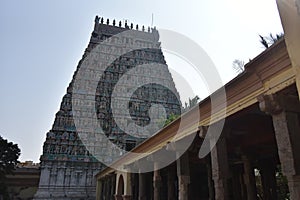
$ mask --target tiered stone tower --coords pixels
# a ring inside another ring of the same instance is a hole
[[[176,91],[174,83],[165,61],[160,47],[158,31],[154,28],[145,31],[144,25],[139,31],[138,25],[133,30],[133,23],[129,26],[126,22],[123,27],[120,21],[117,27],[114,19],[110,26],[108,18],[105,25],[103,18],[96,17],[94,30],[93,30],[90,41],[81,60],[78,65],[73,78],[61,103],[60,109],[57,113],[52,129],[47,133],[47,137],[43,147],[43,154],[41,157],[41,176],[38,190],[34,199],[95,199],[95,180],[94,175],[105,167],[102,163],[98,161],[86,147],[79,136],[74,122],[72,106],[72,94],[74,83],[74,78],[85,60],[94,48],[104,40],[129,29],[136,33],[130,38],[120,38],[113,46],[105,47],[106,53],[100,53],[93,61],[97,66],[101,66],[106,56],[113,55],[129,43],[134,43],[139,45],[141,49],[131,51],[119,57],[103,71],[103,74],[99,80],[95,97],[95,104],[98,120],[106,137],[120,148],[128,151],[153,133],[141,134],[138,138],[125,133],[117,124],[114,117],[118,117],[123,123],[127,123],[128,117],[122,117],[122,112],[117,116],[113,116],[110,105],[112,92],[118,81],[123,75],[138,65],[150,63],[159,63],[165,66],[162,70],[154,72],[157,76],[153,77],[152,75],[146,78],[153,80],[153,84],[147,84],[137,89],[131,97],[128,106],[131,119],[139,126],[146,126],[150,120],[148,112],[152,104],[159,104],[163,106],[168,117],[171,114],[180,114],[181,106],[178,93],[171,91],[166,87],[156,83],[159,78],[167,85]],[[97,154],[110,155],[109,152],[114,150],[101,147],[94,147],[98,150]],[[148,70],[154,69],[146,69],[140,74],[132,74],[137,79],[141,76],[147,76]],[[88,133],[92,135],[96,133]]]

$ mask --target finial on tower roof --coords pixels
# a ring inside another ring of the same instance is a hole
[[[116,22],[114,18],[113,22],[113,26],[115,26]]]
[[[131,23],[130,28],[133,29],[133,23]]]
[[[119,22],[119,27],[123,26],[122,25],[122,22],[120,20]]]
[[[144,33],[145,29],[144,24],[142,27],[142,30]]]
[[[99,18],[97,14],[95,18],[95,23],[99,24],[97,23],[99,23]]]
[[[108,18],[106,23],[107,23],[108,26],[109,24],[109,20]]]
[[[140,29],[139,28],[138,23],[136,26],[136,30]]]
[[[156,31],[156,27],[155,27],[153,28],[152,29],[152,34],[154,37],[154,39],[158,41],[159,39],[159,34],[157,30]]]
[[[102,16],[101,20],[101,24],[105,23],[104,22],[104,18]]]

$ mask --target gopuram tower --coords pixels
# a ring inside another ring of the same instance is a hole
[[[43,153],[40,159],[41,163],[41,175],[38,190],[34,199],[95,199],[96,184],[94,176],[116,157],[122,155],[125,151],[129,151],[139,143],[151,136],[157,131],[157,127],[146,128],[153,122],[160,123],[162,112],[167,117],[172,114],[179,115],[181,111],[181,104],[171,75],[166,64],[160,45],[158,31],[154,28],[147,28],[135,26],[120,22],[116,24],[114,19],[110,24],[109,19],[105,20],[96,16],[95,25],[88,45],[82,58],[79,62],[76,70],[64,96],[59,110],[56,114],[55,120],[51,130],[47,134],[43,147]],[[97,128],[92,127],[92,118],[96,118],[93,122],[98,124]],[[87,83],[83,86],[79,84]]]

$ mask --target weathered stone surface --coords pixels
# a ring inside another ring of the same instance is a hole
[[[212,176],[214,183],[215,195],[215,199],[218,200],[228,200],[229,198],[228,183],[229,175],[229,169],[228,160],[227,149],[226,138],[223,136],[221,136],[211,152],[211,158]]]
[[[177,166],[178,187],[178,192],[179,200],[183,200],[188,199],[188,187],[190,183],[190,178],[189,161],[188,152],[187,152],[181,156],[176,162]]]

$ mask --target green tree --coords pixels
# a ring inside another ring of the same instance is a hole
[[[185,102],[185,106],[183,107],[182,108],[183,112],[187,112],[189,110],[193,107],[197,105],[201,99],[200,98],[197,94],[195,97],[191,99],[192,98],[189,98],[189,102],[187,102],[189,103]]]
[[[158,121],[159,125],[159,127],[163,127],[162,128],[167,126],[168,125],[173,121],[177,119],[180,115],[177,115],[173,113],[171,113],[167,118],[166,120],[162,119],[161,119]]]
[[[269,36],[263,36],[259,35],[260,39],[261,39],[260,42],[266,49],[268,48],[282,38],[285,35],[282,33],[278,34],[277,33],[274,37],[272,33],[270,33]]]
[[[186,106],[182,107],[182,113],[186,112],[199,103],[200,99],[198,95],[196,95],[193,99],[189,98],[189,103],[185,102],[185,105]],[[161,118],[158,122],[160,126],[161,127],[163,128],[164,127],[171,123],[173,121],[180,117],[180,115],[178,114],[171,113],[167,118],[166,120],[162,119]]]
[[[0,135],[0,198],[2,194],[2,198],[5,199],[9,199],[8,197],[7,188],[5,182],[5,176],[8,174],[13,174],[13,172],[18,162],[19,162],[18,159],[20,155],[20,150],[17,144],[13,144],[12,142],[8,142],[5,138],[4,140]]]
[[[233,69],[238,73],[238,74],[243,72],[244,70],[245,62],[242,60],[235,59],[232,64]]]
[[[171,113],[167,120],[165,122],[164,126],[166,126],[172,122],[173,121],[175,120],[180,116],[172,113]]]

